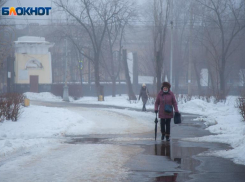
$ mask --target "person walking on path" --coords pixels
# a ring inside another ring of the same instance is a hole
[[[170,83],[166,82],[163,82],[162,84],[161,91],[158,93],[157,98],[155,102],[155,113],[158,113],[158,116],[161,120],[161,134],[162,132],[161,140],[164,140],[165,135],[166,136],[166,140],[169,141],[170,141],[170,126],[171,120],[173,117],[173,109],[174,107],[174,111],[178,113],[179,112],[178,109],[177,103],[174,95],[173,92],[170,91],[171,86]]]
[[[146,111],[146,107],[145,106],[148,99],[149,95],[148,89],[146,88],[146,84],[143,83],[141,88],[138,100],[140,100],[141,96],[142,98],[143,106],[142,111]]]

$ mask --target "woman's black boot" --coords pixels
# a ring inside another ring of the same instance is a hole
[[[162,134],[161,139],[162,140],[164,140],[165,135]]]

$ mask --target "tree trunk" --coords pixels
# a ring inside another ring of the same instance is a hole
[[[129,100],[137,100],[137,99],[133,91],[131,82],[129,74],[128,66],[127,61],[127,51],[125,48],[123,51],[123,61],[125,73],[126,82],[127,84],[127,88],[128,92]]]
[[[153,85],[153,92],[154,94],[158,94],[158,91],[160,90],[154,90],[157,88],[156,83],[156,76],[154,74]],[[155,97],[155,99],[156,99],[156,98]]]
[[[157,75],[156,73],[157,81],[157,91],[160,91],[161,87],[161,69],[162,71],[161,67],[162,69],[161,63],[161,59],[159,58],[161,58],[159,50],[156,55],[156,69]]]
[[[133,53],[133,81],[134,91],[137,92],[138,92],[138,59],[137,52]]]
[[[101,95],[102,93],[102,92],[100,84],[99,68],[99,59],[98,55],[95,55],[95,62],[94,67],[95,81],[96,90],[97,96]]]
[[[115,97],[116,95],[116,78],[114,78],[116,77],[112,78],[112,97]]]
[[[81,58],[79,50],[77,50],[77,57],[78,59],[77,58],[78,62],[79,67],[78,65],[79,71],[80,81],[81,87],[81,91],[80,89],[81,95],[82,96],[83,95],[82,91],[83,83],[82,84],[83,80],[82,70],[83,68],[83,61],[81,66],[81,62],[79,61],[82,61]]]
[[[226,90],[225,81],[225,71],[223,67],[222,68],[220,71],[220,87],[219,91],[220,89],[219,95],[219,99],[225,99],[226,92],[225,88]]]
[[[200,75],[198,71],[196,62],[194,60],[193,65],[194,63],[194,68],[196,76],[196,79],[198,87],[198,91],[199,93],[197,94],[202,95],[203,94],[202,89],[200,82]]]
[[[83,89],[83,85],[82,80],[83,82],[82,73],[82,69],[80,68],[79,70],[81,83],[81,91],[80,89],[81,93],[81,98],[83,96],[82,89]],[[80,67],[80,66],[79,65],[79,67]]]
[[[178,94],[179,92],[179,71],[176,71],[175,74],[175,93]]]
[[[113,45],[111,43],[111,38],[110,41],[110,49],[109,54],[110,52],[111,66],[111,74],[112,88],[112,97],[115,97],[115,93],[116,83],[115,84],[116,80],[114,63],[113,50],[112,49]]]
[[[208,71],[209,79],[211,83],[211,88],[213,97],[215,94],[216,96],[215,87],[215,83],[213,82],[215,82],[212,72],[210,65],[210,63],[207,63]],[[209,93],[208,95],[210,95]]]

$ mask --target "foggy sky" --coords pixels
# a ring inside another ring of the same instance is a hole
[[[24,7],[29,6],[33,7],[40,6],[51,6],[51,2],[50,0],[19,0],[20,2],[21,4],[21,6],[26,6]],[[15,6],[13,7],[19,6],[18,1],[18,0],[9,0],[8,1],[5,5],[8,6]]]

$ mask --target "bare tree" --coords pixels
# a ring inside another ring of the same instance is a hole
[[[164,47],[166,39],[167,27],[168,23],[169,15],[170,0],[165,1],[161,0],[154,0],[153,11],[153,18],[154,22],[153,31],[154,53],[155,62],[154,63],[156,72],[156,76],[157,80],[156,85],[157,91],[159,91],[161,87],[161,82],[162,78],[161,78],[163,66],[164,58]]]
[[[180,83],[184,81],[183,76],[187,72],[187,68],[186,70],[188,64],[187,60],[188,52],[188,45],[189,35],[188,37],[189,30],[187,26],[189,21],[189,13],[188,11],[190,7],[190,4],[188,0],[184,1],[174,1],[174,12],[173,16],[174,30],[174,41],[173,39],[174,47],[174,57],[173,61],[174,63],[173,70],[175,87],[175,93],[179,93]]]
[[[74,20],[80,25],[83,30],[84,28],[90,40],[91,44],[91,50],[93,53],[93,55],[84,54],[83,50],[79,52],[89,59],[93,63],[95,72],[94,71],[95,77],[95,82],[97,93],[99,96],[102,92],[100,85],[100,68],[101,50],[104,39],[108,25],[116,15],[122,11],[121,1],[117,0],[101,0],[99,1],[87,0],[69,1],[59,0],[55,0],[55,4],[70,16]]]
[[[7,1],[8,0],[0,0],[0,7],[2,7]]]
[[[206,10],[204,16],[206,28],[205,26],[205,32],[203,32],[205,36],[205,40],[203,42],[210,55],[212,55],[214,64],[217,71],[219,75],[218,74],[219,91],[220,99],[224,99],[227,91],[226,85],[227,69],[227,65],[229,58],[236,50],[238,46],[233,44],[234,40],[245,27],[244,14],[245,1],[225,0],[195,0]],[[208,28],[211,26],[216,28]]]
[[[14,55],[13,42],[15,40],[16,34],[16,30],[15,26],[11,25],[9,19],[5,19],[3,15],[2,17],[0,14],[0,83],[4,83],[8,80],[6,80],[7,76],[7,70],[8,72],[13,62],[11,61],[7,61],[7,59]],[[8,1],[6,0],[0,0],[0,8]],[[8,87],[8,89],[10,85],[9,83]]]
[[[11,46],[10,40],[12,39],[8,39],[13,35],[12,27],[8,26],[8,25],[4,19],[2,17],[4,16],[0,16],[0,47],[0,70],[3,66],[3,63],[6,58],[9,54],[11,48],[10,44]],[[0,8],[8,1],[6,0],[0,0]]]
[[[105,40],[103,45],[104,48],[102,53],[103,67],[108,74],[111,79],[112,83],[112,96],[115,97],[116,91],[116,81],[119,75],[121,68],[121,59],[120,61],[121,55],[120,57],[122,50],[122,40],[125,30],[125,28],[128,24],[129,20],[136,16],[135,11],[134,4],[132,3],[127,3],[122,10],[118,15],[114,17],[112,21],[108,25],[106,31],[106,35]]]
[[[128,92],[129,100],[137,100],[137,99],[133,91],[132,85],[130,79],[128,66],[127,61],[127,51],[125,48],[123,51],[123,60],[125,75],[126,79],[127,87]]]

